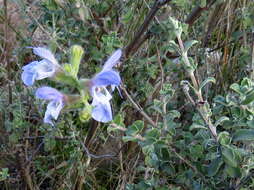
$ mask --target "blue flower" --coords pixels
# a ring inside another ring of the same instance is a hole
[[[111,109],[110,100],[112,97],[109,92],[108,92],[106,88],[102,88],[106,91],[103,91],[107,94],[103,94],[102,91],[95,93],[93,97],[92,106],[94,106],[93,110],[92,111],[92,118],[100,122],[104,122],[104,123],[108,122],[112,120],[112,113]]]
[[[48,105],[47,104],[47,109],[45,113],[44,119],[44,123],[48,123],[52,125],[53,127],[53,124],[52,119],[57,120],[58,117],[61,111],[65,104],[65,95],[61,93],[55,89],[50,87],[45,87],[38,88],[35,94],[37,98],[48,100],[50,101]]]
[[[26,86],[32,86],[35,81],[36,80],[40,80],[49,77],[53,77],[58,68],[60,68],[60,67],[57,61],[52,53],[48,49],[40,47],[36,47],[34,48],[33,49],[33,53],[41,57],[43,59],[40,61],[34,61],[23,67],[22,66],[23,72],[21,76],[21,77]]]
[[[112,120],[112,112],[110,104],[110,101],[112,98],[111,94],[108,91],[106,87],[110,85],[113,91],[115,87],[116,87],[120,85],[121,81],[120,74],[112,69],[118,62],[121,57],[122,53],[122,49],[119,49],[114,52],[106,62],[103,67],[102,71],[95,75],[90,81],[90,93],[93,98],[92,104],[94,107],[92,111],[92,118],[100,122],[108,122]]]

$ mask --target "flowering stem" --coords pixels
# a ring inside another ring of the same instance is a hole
[[[200,115],[204,121],[207,126],[215,140],[218,141],[217,135],[216,128],[212,123],[209,117],[209,112],[206,107],[205,104],[203,105],[197,105],[190,95],[189,94],[189,90],[188,86],[184,85],[183,88],[183,90],[187,98],[197,110]],[[203,102],[204,102],[201,91],[199,89],[199,85],[194,74],[194,70],[188,70],[187,72],[192,82],[194,88],[195,94],[196,94],[198,98],[198,102],[204,103]],[[184,63],[187,67],[191,67],[191,65],[188,58],[187,53],[185,50],[183,42],[180,36],[181,35],[177,35],[177,39],[181,50]]]
[[[201,93],[199,91],[199,86],[194,74],[194,71],[190,70],[192,71],[188,71],[188,74],[190,78],[195,89],[195,92],[198,97],[199,101],[202,101],[203,103],[203,98]],[[191,66],[191,65],[188,58],[187,53],[186,51],[185,53],[185,50],[183,42],[180,36],[177,36],[177,38],[180,48],[182,52],[182,55],[184,63],[189,67]]]

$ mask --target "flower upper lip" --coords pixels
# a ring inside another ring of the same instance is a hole
[[[117,64],[120,59],[122,55],[122,51],[123,50],[119,49],[117,50],[108,58],[103,67],[102,71],[110,70]]]
[[[96,74],[94,78],[92,80],[92,84],[94,84],[96,86],[101,86],[114,85],[118,85],[116,86],[120,85],[121,79],[119,73],[113,70],[107,70],[105,71],[101,71],[100,73]]]
[[[41,47],[34,47],[33,49],[33,53],[38,56],[42,58],[47,60],[52,63],[58,65],[58,63],[51,51],[45,48]]]

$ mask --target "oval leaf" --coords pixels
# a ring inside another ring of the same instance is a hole
[[[233,136],[233,141],[253,141],[254,139],[254,130],[252,129],[241,129],[237,131],[236,132]]]
[[[239,94],[242,94],[241,89],[239,85],[240,84],[234,83],[230,86],[230,90],[231,89]]]
[[[135,121],[131,126],[129,126],[126,132],[126,134],[130,136],[134,136],[138,134],[140,132],[141,132],[144,126],[144,122],[140,120]]]
[[[223,163],[223,161],[221,157],[219,157],[213,160],[212,161],[208,167],[208,176],[211,177],[217,174],[219,170]]]
[[[241,102],[241,104],[246,105],[254,101],[254,90],[253,90],[249,93],[248,94],[245,99]]]
[[[238,165],[238,161],[237,156],[232,148],[224,146],[223,148],[222,146],[222,157],[225,162],[228,166],[236,168]]]
[[[215,124],[215,128],[216,127],[225,121],[228,121],[230,119],[227,117],[223,116],[217,120]]]

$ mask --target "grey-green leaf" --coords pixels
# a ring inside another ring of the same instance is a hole
[[[219,157],[213,160],[212,161],[208,167],[208,176],[211,177],[216,175],[221,167],[223,163],[223,161],[221,157]]]
[[[181,51],[178,44],[176,44],[172,39],[170,42],[169,40],[168,49],[169,51],[174,52],[179,52],[177,53],[181,54]]]
[[[224,132],[220,132],[218,136],[218,140],[221,145],[226,145],[230,144],[231,140],[229,133],[226,131],[222,131]]]
[[[215,127],[216,127],[225,121],[228,121],[230,119],[228,117],[224,116],[220,117],[215,123]]]
[[[122,139],[124,142],[132,141],[133,142],[137,142],[138,140],[138,139],[132,136],[123,136]]]
[[[140,132],[141,132],[144,126],[144,122],[140,120],[135,121],[131,126],[129,126],[126,132],[127,135],[134,136],[138,134]]]
[[[254,130],[252,129],[239,129],[241,130],[237,130],[233,136],[233,141],[253,141],[254,139]]]
[[[242,94],[239,84],[235,83],[234,83],[230,86],[230,90],[231,89],[236,92],[240,94]]]
[[[200,92],[204,86],[210,82],[215,83],[216,81],[214,77],[209,77],[205,79],[200,85]]]
[[[191,40],[184,43],[185,52],[187,52],[193,45],[198,43],[198,41],[196,40]]]
[[[232,167],[236,168],[238,165],[238,161],[239,163],[238,157],[233,149],[230,147],[223,146],[222,149],[222,157],[226,164]]]
[[[207,130],[207,127],[204,126],[196,123],[193,123],[189,128],[190,132],[191,131],[195,129],[203,129]]]
[[[241,102],[241,104],[246,105],[254,101],[254,90],[251,91],[251,92],[247,94],[246,98]]]

